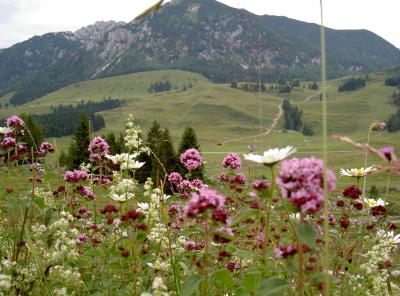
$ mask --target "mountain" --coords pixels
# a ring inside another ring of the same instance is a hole
[[[245,10],[235,9],[213,0],[175,0],[164,5],[158,12],[131,23],[115,22],[99,22],[74,32],[51,33],[35,37],[6,49],[0,51],[0,95],[12,92],[11,104],[20,104],[30,101],[68,84],[84,80],[158,69],[181,69],[200,73],[215,82],[226,82],[238,79],[251,79],[256,76],[259,68],[263,80],[273,80],[294,78],[311,79],[319,79],[319,26],[283,17],[265,15],[260,17]],[[330,78],[356,73],[365,73],[400,64],[400,50],[375,34],[365,30],[340,30],[326,29],[327,41],[328,72]]]

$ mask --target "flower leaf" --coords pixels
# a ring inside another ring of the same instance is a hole
[[[311,247],[315,247],[317,234],[315,229],[312,225],[304,223],[303,223],[296,225],[296,231],[302,242],[306,243],[307,245]]]

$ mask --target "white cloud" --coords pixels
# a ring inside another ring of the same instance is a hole
[[[56,31],[74,31],[82,27],[101,20],[129,21],[142,11],[158,0],[27,0],[0,0],[0,48],[9,46],[33,36]],[[373,31],[394,44],[400,47],[400,35],[397,31],[398,25],[398,13],[400,9],[400,0],[384,0],[380,1],[374,0],[325,0],[325,25],[339,29],[358,29],[363,28]],[[231,6],[243,8],[257,14],[283,15],[300,20],[317,23],[319,22],[319,0],[220,0],[219,1]]]

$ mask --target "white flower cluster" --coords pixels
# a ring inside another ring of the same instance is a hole
[[[169,296],[168,289],[163,280],[161,277],[155,277],[153,280],[152,286],[151,289],[152,290],[150,294],[150,292],[144,292],[140,295],[143,296]]]
[[[83,163],[85,162],[81,163],[79,167],[80,169],[80,170],[84,171],[88,174],[92,173],[91,172],[92,167],[91,163]]]
[[[43,199],[45,207],[48,208],[55,208],[56,204],[56,202],[53,195],[51,191],[45,189],[40,187],[39,187],[35,189],[35,195],[38,197]]]
[[[79,288],[83,283],[81,279],[81,275],[76,267],[74,268],[67,266],[56,265],[56,266],[50,268],[50,277],[58,279],[60,283],[69,287],[72,287]]]
[[[369,249],[362,255],[363,261],[357,274],[346,273],[349,286],[356,295],[375,296],[389,296],[387,285],[389,274],[387,270],[381,266],[385,262],[391,261],[391,253],[395,248],[394,236],[393,232],[387,232],[380,230],[376,233],[376,237],[365,237],[366,245],[369,245]],[[399,295],[400,291],[399,287],[395,284],[391,282],[391,288],[393,292],[393,295]]]
[[[168,275],[171,271],[171,267],[170,263],[168,259],[164,259],[160,257],[158,257],[154,263],[147,263],[147,265],[157,271],[163,272],[164,275]]]
[[[124,202],[134,197],[135,195],[134,191],[135,193],[136,184],[134,180],[130,179],[123,179],[119,177],[117,173],[114,173],[114,177],[117,183],[114,185],[110,186],[110,192],[109,196],[114,200],[120,202]]]
[[[50,290],[51,284],[60,288],[60,284],[75,290],[79,289],[82,285],[81,276],[77,268],[72,267],[79,256],[76,237],[77,239],[79,232],[76,228],[72,227],[75,220],[73,216],[66,212],[62,211],[59,218],[47,226],[42,224],[35,224],[31,226],[31,239],[26,242],[26,248],[35,255],[32,261],[22,266],[17,265],[13,262],[3,259],[1,264],[4,269],[16,271],[16,279],[15,286],[23,290],[33,282],[42,279],[43,275],[49,272],[46,281]],[[1,276],[0,278],[0,291],[1,289]]]
[[[61,287],[63,288],[58,288],[54,289],[54,291],[53,292],[55,296],[68,296],[68,292],[66,287]]]
[[[138,169],[144,165],[146,163],[142,162],[135,161],[136,157],[140,154],[137,153],[131,154],[125,153],[121,153],[123,154],[109,155],[105,156],[114,163],[120,165],[120,169],[123,170],[129,170]]]
[[[138,152],[145,152],[149,154],[150,152],[149,148],[144,146],[143,145],[143,141],[140,137],[139,134],[140,136],[141,131],[139,127],[134,125],[134,117],[131,113],[128,118],[128,121],[126,125],[126,136],[124,137],[125,145],[128,149],[137,151]]]
[[[4,291],[5,292],[6,292],[11,288],[11,280],[12,280],[11,276],[3,274],[0,274],[0,295],[5,295]],[[7,294],[9,293],[5,293]]]
[[[66,212],[60,212],[61,218],[55,221],[48,226],[42,225],[32,225],[32,241],[27,243],[28,248],[36,252],[40,252],[43,257],[45,263],[49,265],[59,262],[63,262],[66,260],[74,261],[78,258],[77,243],[76,239],[80,232],[75,228],[71,228],[70,226],[74,219],[72,215]],[[51,237],[52,245],[48,247],[48,239]]]

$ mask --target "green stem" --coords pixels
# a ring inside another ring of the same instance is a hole
[[[267,260],[266,248],[270,238],[270,224],[271,212],[273,195],[275,179],[274,168],[273,166],[270,166],[271,176],[271,185],[268,196],[268,201],[266,211],[266,219],[265,224],[264,233],[263,254],[263,258],[264,264]]]
[[[387,195],[389,193],[390,185],[391,174],[390,173],[390,161],[389,164],[389,169],[387,173],[387,180],[385,194]]]
[[[324,186],[324,240],[323,257],[322,264],[323,262],[324,280],[324,286],[323,295],[328,296],[330,293],[329,280],[329,276],[328,272],[329,268],[329,226],[328,222],[329,204],[329,200],[327,180],[327,175],[328,155],[327,153],[328,149],[327,136],[328,138],[327,119],[327,111],[326,88],[326,51],[325,32],[323,20],[323,0],[320,0],[320,10],[321,22],[320,31],[321,53],[321,57],[320,61],[321,65],[322,98],[322,125],[323,151],[324,173],[323,188]]]
[[[134,227],[134,225],[132,225],[132,250],[133,264],[132,268],[133,276],[133,295],[136,296],[137,294],[137,265],[136,242],[136,233]]]
[[[362,192],[365,197],[366,183],[367,175],[366,177],[365,175],[363,182],[364,180],[363,185]],[[368,155],[369,151],[367,150],[365,154],[364,168],[368,167],[367,166],[368,159]],[[371,144],[370,143],[370,137],[372,129],[372,127],[370,127],[369,130],[367,140],[367,145]]]
[[[209,225],[207,222],[205,225],[205,237],[206,241],[205,248],[204,259],[203,268],[204,280],[201,293],[202,296],[206,296],[207,295],[208,283],[208,265],[209,245]]]
[[[300,237],[297,234],[297,246],[299,254],[298,259],[298,285],[299,295],[302,296],[304,295],[304,281],[303,270],[304,260],[303,243]],[[303,223],[304,218],[303,213],[300,213],[300,222]]]

